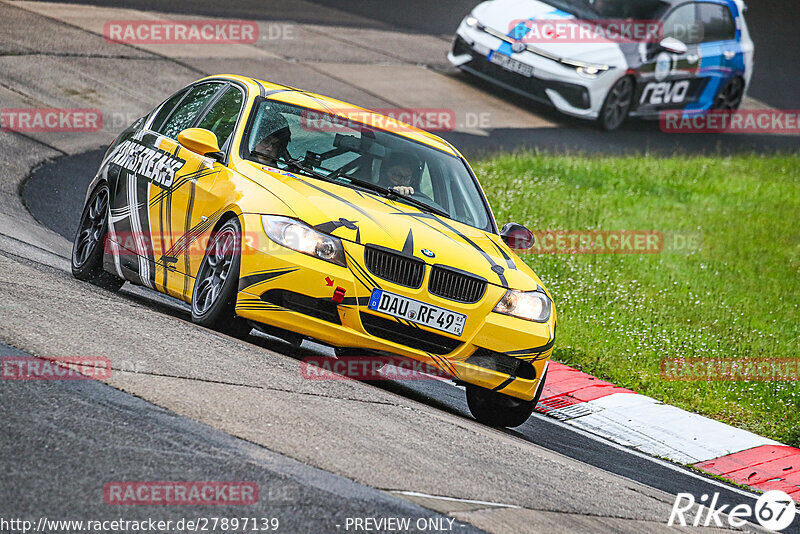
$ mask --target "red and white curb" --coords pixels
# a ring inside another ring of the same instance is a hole
[[[547,378],[537,410],[558,420],[626,447],[684,464],[744,485],[761,490],[782,490],[800,503],[800,450],[731,426],[663,403],[654,399],[614,385],[562,364],[550,361]]]

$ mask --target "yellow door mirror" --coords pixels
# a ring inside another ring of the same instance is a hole
[[[212,132],[206,129],[200,128],[188,128],[179,133],[178,137],[178,141],[181,145],[189,150],[202,156],[210,157],[218,161],[222,160],[224,156],[219,147],[217,136]]]

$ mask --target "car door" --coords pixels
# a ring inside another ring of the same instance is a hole
[[[177,135],[184,129],[192,126],[227,86],[227,82],[206,82],[192,86],[168,99],[151,119],[127,133],[126,138],[116,146],[107,163],[107,170],[112,191],[110,230],[119,247],[114,255],[117,270],[133,282],[173,294],[168,288],[169,272],[175,270],[174,250],[189,240],[183,236],[188,233],[193,222],[191,204],[196,191],[210,188],[219,170],[209,163],[208,159],[181,147],[177,141]],[[186,283],[180,275],[180,282]]]
[[[645,60],[640,70],[639,82],[637,86],[637,114],[644,116],[658,115],[662,110],[682,109],[698,100],[703,93],[706,82],[698,76],[701,61],[700,46],[702,39],[702,27],[698,19],[697,2],[687,2],[671,9],[660,19],[663,26],[663,39],[672,38],[686,45],[686,53],[677,53],[666,50],[657,43],[650,43],[645,46]]]
[[[229,172],[224,164],[194,153],[178,144],[177,134],[189,127],[205,128],[216,134],[221,150],[226,153],[244,101],[244,91],[234,84],[223,84],[217,88],[203,84],[194,90],[194,100],[191,92],[159,129],[161,149],[175,154],[186,161],[171,187],[151,198],[150,207],[158,237],[153,239],[155,256],[159,274],[158,284],[166,292],[185,299],[190,297],[193,280],[205,253],[209,233],[221,216],[223,207],[221,197],[214,189],[221,173]]]
[[[737,36],[736,19],[738,15],[738,8],[736,15],[732,12],[728,2],[705,1],[697,3],[698,22],[701,28],[702,36],[699,46],[699,56],[698,79],[703,82],[703,91],[694,102],[686,106],[686,110],[703,110],[712,108],[715,97],[724,84],[733,76],[743,75],[744,69],[744,58],[742,49]]]

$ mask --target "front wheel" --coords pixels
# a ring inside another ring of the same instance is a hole
[[[107,184],[103,182],[98,185],[90,196],[82,213],[77,233],[74,240],[71,261],[71,269],[74,277],[112,291],[117,291],[125,284],[123,280],[105,271],[103,267],[103,256],[108,230],[108,219],[110,192]]]
[[[546,371],[538,385],[536,394],[531,401],[526,401],[470,384],[467,385],[467,401],[470,411],[477,421],[488,426],[513,428],[522,425],[530,417],[540,398],[543,390],[546,377]]]
[[[611,87],[599,114],[598,121],[605,131],[611,131],[615,130],[621,126],[627,118],[629,112],[633,102],[635,85],[633,78],[629,76],[625,76],[619,80]]]
[[[191,305],[193,322],[205,327],[229,334],[235,337],[245,337],[251,330],[250,325],[235,315],[235,307],[240,266],[241,232],[238,220],[234,218],[224,223],[210,238],[204,258],[198,271],[193,290]]]
[[[715,97],[712,109],[717,110],[730,111],[734,111],[738,110],[742,102],[744,95],[744,81],[738,77],[734,77],[726,82],[724,86],[719,91]]]

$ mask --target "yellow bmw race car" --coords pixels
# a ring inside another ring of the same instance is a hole
[[[509,223],[500,232],[476,177],[458,150],[441,138],[356,106],[294,88],[238,76],[223,75],[205,78],[185,87],[128,128],[111,144],[89,189],[73,249],[72,266],[74,276],[115,291],[127,280],[190,303],[194,322],[235,335],[246,335],[254,327],[292,339],[311,338],[337,348],[342,356],[354,348],[377,358],[388,356],[426,365],[467,388],[468,407],[479,422],[499,426],[519,426],[530,416],[541,392],[555,337],[556,315],[552,300],[536,274],[511,251],[531,247],[534,236],[521,225]]]

